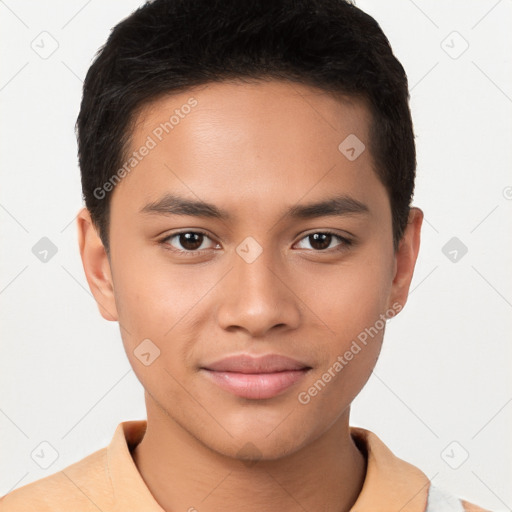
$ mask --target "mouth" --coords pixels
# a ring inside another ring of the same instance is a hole
[[[251,399],[268,399],[279,395],[304,378],[311,367],[294,359],[276,354],[270,354],[260,357],[254,357],[246,354],[227,357],[201,367],[200,369],[203,374],[222,389],[242,398]]]

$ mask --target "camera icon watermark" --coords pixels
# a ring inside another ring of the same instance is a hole
[[[58,459],[59,455],[58,451],[47,441],[42,441],[31,453],[31,457],[37,465],[43,469],[47,469]]]
[[[440,45],[441,47],[449,57],[455,60],[459,58],[469,47],[468,41],[457,31],[453,31],[442,41]]]
[[[462,466],[466,461],[469,457],[468,451],[457,441],[453,441],[443,449],[440,455],[444,462],[451,468],[455,470]]]
[[[350,134],[339,144],[338,149],[349,161],[354,161],[365,151],[366,147],[364,143],[354,134]]]
[[[255,465],[262,458],[262,454],[258,447],[251,442],[247,442],[237,453],[237,457],[242,459],[242,461],[247,467],[251,467]]]
[[[43,263],[49,262],[58,251],[57,247],[50,239],[46,237],[42,237],[32,248],[32,253]]]
[[[502,192],[504,198],[508,200],[512,200],[512,186],[508,186],[504,188]]]
[[[149,339],[144,339],[133,351],[134,355],[146,366],[151,365],[160,355],[160,350],[156,344]]]
[[[30,45],[32,49],[40,58],[45,60],[49,58],[59,48],[59,44],[57,40],[47,31],[43,31],[32,41]]]
[[[457,263],[468,253],[468,248],[460,239],[456,237],[452,237],[441,249],[442,253],[453,263]]]
[[[261,254],[263,252],[263,248],[261,246],[252,236],[247,237],[237,246],[236,251],[239,256],[247,263],[251,263],[255,261]]]

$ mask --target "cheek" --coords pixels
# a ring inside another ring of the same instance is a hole
[[[372,326],[382,313],[386,312],[392,281],[391,263],[386,258],[373,256],[383,254],[376,249],[367,248],[361,255],[335,267],[329,272],[322,271],[315,276],[310,274],[298,281],[300,288],[300,296],[306,298],[305,302],[310,308],[322,321],[331,334],[336,333],[340,340],[347,340],[357,336],[361,330]],[[338,349],[344,348],[339,345]]]
[[[197,280],[184,265],[180,266],[168,264],[165,258],[160,255],[155,259],[155,250],[148,251],[140,250],[128,252],[126,257],[117,258],[115,268],[115,291],[116,303],[120,319],[130,331],[136,331],[141,335],[145,336],[149,333],[161,339],[178,320],[184,316],[192,304],[196,303],[204,292],[207,284]]]
[[[199,331],[208,317],[208,306],[213,307],[208,301],[208,291],[215,287],[219,280],[211,270],[169,264],[163,257],[153,258],[141,256],[131,253],[128,257],[117,259],[114,274],[116,303],[121,329],[121,334],[126,353],[139,378],[144,382],[159,377],[170,378],[165,373],[165,367],[174,375],[183,375],[187,373],[189,361],[193,353],[194,340],[199,338]],[[146,371],[136,356],[141,352],[144,340],[150,340],[157,348],[145,341],[148,351],[158,353],[158,358],[151,365],[151,371]]]
[[[386,323],[381,315],[386,315],[386,295],[389,290],[388,281],[379,277],[380,273],[367,267],[365,272],[355,272],[330,282],[328,292],[325,297],[330,295],[331,301],[324,300],[321,318],[329,328],[322,336],[316,336],[316,357],[319,364],[306,383],[301,388],[297,396],[299,403],[312,408],[308,414],[314,417],[318,414],[326,422],[334,422],[346,409],[364,386],[372,372],[380,352]]]
[[[320,318],[324,326],[324,336],[317,336],[316,345],[319,367],[314,377],[328,383],[329,391],[323,395],[325,400],[333,394],[352,399],[360,390],[372,372],[380,351],[386,323],[384,318],[388,313],[388,298],[391,290],[392,272],[392,264],[390,259],[381,256],[386,253],[381,248],[369,247],[356,258],[339,267],[327,278],[323,278],[311,294],[311,308]]]
[[[172,276],[158,269],[139,266],[132,267],[127,264],[125,269],[126,273],[116,282],[116,300],[119,316],[120,331],[124,348],[133,370],[145,389],[151,394],[170,394],[174,384],[173,377],[184,383],[186,372],[184,354],[187,349],[188,322],[187,311],[191,310],[179,283],[173,282]]]

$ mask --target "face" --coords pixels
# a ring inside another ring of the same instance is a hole
[[[110,239],[111,255],[108,263],[93,229],[86,232],[87,214],[82,215],[81,248],[88,279],[105,318],[119,321],[127,357],[146,391],[147,407],[163,412],[169,420],[218,453],[236,457],[243,446],[255,445],[260,458],[273,459],[296,451],[324,435],[335,423],[347,420],[350,404],[370,376],[380,351],[386,318],[396,314],[405,302],[417,252],[421,219],[410,223],[399,252],[393,250],[391,211],[387,192],[374,171],[368,135],[371,118],[364,104],[352,99],[339,99],[317,89],[273,80],[251,84],[229,83],[210,84],[152,102],[140,112],[133,132],[124,173],[111,195]]]

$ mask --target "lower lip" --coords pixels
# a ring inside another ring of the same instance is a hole
[[[266,399],[274,397],[280,394],[299,381],[304,377],[308,369],[284,371],[272,373],[246,374],[242,373],[215,371],[203,369],[210,378],[221,388],[232,393],[237,396],[249,399]]]

